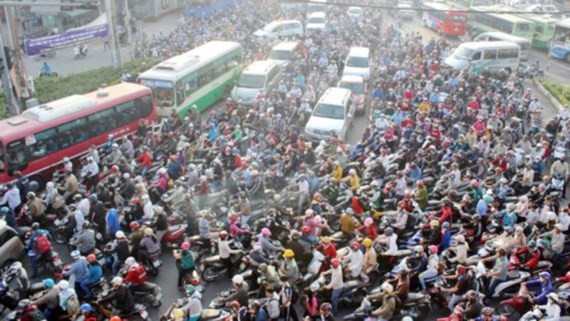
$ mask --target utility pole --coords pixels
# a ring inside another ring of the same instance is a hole
[[[109,31],[111,38],[110,44],[111,48],[113,66],[116,70],[122,68],[119,39],[118,39],[116,31],[116,19],[115,0],[105,0],[105,6],[107,14],[107,19],[109,27]]]
[[[10,36],[10,45],[12,52],[14,64],[16,88],[15,89],[19,99],[24,98],[26,99],[30,97],[30,93],[28,81],[27,72],[23,63],[23,52],[20,45],[19,26],[15,18],[16,15],[14,6],[8,6],[4,8],[6,14],[8,29]]]
[[[124,22],[125,28],[127,32],[127,37],[128,41],[126,41],[132,45],[134,44],[134,40],[132,36],[131,15],[130,9],[129,6],[129,0],[124,0]]]
[[[8,105],[9,116],[14,116],[20,114],[20,107],[18,102],[14,94],[10,75],[10,71],[8,65],[8,56],[6,56],[6,52],[4,49],[4,37],[3,32],[0,32],[0,55],[2,59],[2,66],[0,66],[1,71],[1,75],[4,92]]]

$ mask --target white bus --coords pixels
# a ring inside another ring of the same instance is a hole
[[[501,41],[488,41],[484,42],[466,42],[459,45],[444,61],[445,64],[456,70],[464,70],[471,73],[480,73],[484,71],[496,73],[502,70],[509,72],[516,71],[520,62],[520,55],[521,51],[519,45],[511,42]]]
[[[327,0],[309,0],[311,1],[307,2],[306,13],[307,17],[309,17],[312,13],[319,12],[326,12]]]
[[[157,112],[159,117],[169,116],[174,111],[183,117],[192,105],[196,105],[201,112],[213,104],[229,92],[235,83],[241,70],[242,58],[242,47],[239,43],[223,41],[211,41],[186,53],[173,57],[153,67],[139,76],[139,83],[152,89],[156,100]]]
[[[501,32],[486,32],[477,36],[473,41],[506,41],[518,44],[521,49],[521,60],[525,61],[528,60],[531,48],[532,42],[525,38],[515,36]]]

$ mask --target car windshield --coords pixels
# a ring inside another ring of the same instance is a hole
[[[365,68],[368,67],[368,58],[364,57],[349,57],[348,62],[347,60],[346,66],[353,67]]]
[[[463,47],[459,47],[455,52],[453,55],[455,59],[466,60],[472,55],[473,51],[472,49],[467,48]]]
[[[313,115],[317,117],[329,118],[334,119],[340,119],[340,120],[344,119],[344,109],[342,106],[336,105],[322,104],[318,104],[315,109]]]
[[[267,25],[262,29],[262,30],[266,32],[272,32],[276,25],[277,24],[271,23]]]
[[[287,50],[272,50],[269,54],[269,59],[278,60],[287,60],[291,59],[291,51]]]
[[[146,79],[141,79],[140,84],[152,89],[154,97],[156,97],[156,102],[159,107],[171,107],[175,104],[174,97],[174,87],[171,81],[156,80]]]
[[[239,79],[238,83],[238,87],[249,88],[263,88],[265,83],[265,76],[261,75],[246,74],[242,74]]]
[[[351,90],[352,94],[356,94],[356,95],[364,93],[363,92],[363,85],[362,83],[354,82],[341,82],[339,86],[341,88],[343,88]]]
[[[361,10],[362,9],[356,8],[351,8],[347,11],[351,14],[360,14]]]
[[[308,23],[319,24],[321,24],[325,22],[325,21],[324,17],[312,17],[308,19]]]

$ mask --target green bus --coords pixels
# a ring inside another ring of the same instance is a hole
[[[199,111],[203,111],[224,96],[234,85],[240,73],[242,65],[242,47],[239,43],[223,41],[211,41],[186,53],[176,56],[158,64],[139,76],[139,82],[153,90],[157,108],[158,117],[167,117],[175,110],[182,118],[192,105],[196,105]]]
[[[532,41],[532,46],[539,49],[544,50],[548,50],[550,41],[553,37],[554,34],[555,24],[558,20],[549,15],[525,14],[519,14],[519,16],[530,21],[534,22],[535,26],[535,30]]]
[[[484,32],[492,32],[497,31],[502,32],[530,40],[532,42],[535,30],[535,26],[534,22],[521,17],[506,13],[490,13],[497,11],[497,7],[490,6],[486,7],[475,7],[471,8],[468,24],[468,31],[472,38]]]
[[[456,6],[460,9],[468,9],[474,7],[481,6],[485,6],[492,5],[494,1],[488,0],[457,0],[453,1],[454,0],[444,2],[448,5],[452,5]]]

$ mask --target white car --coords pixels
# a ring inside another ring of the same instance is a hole
[[[268,24],[262,29],[257,30],[253,34],[256,38],[261,39],[269,38],[274,39],[280,37],[285,37],[302,36],[304,33],[302,24],[297,20],[284,20],[280,21],[274,21]]]
[[[362,19],[363,11],[361,7],[348,7],[350,8],[346,12],[350,19],[356,22],[360,21]]]
[[[308,17],[306,27],[307,32],[312,31],[322,31],[325,29],[326,23],[326,14],[323,12],[314,12]]]
[[[354,111],[351,99],[351,91],[343,88],[329,88],[323,94],[315,106],[311,115],[305,126],[305,137],[312,141],[317,141],[329,139],[334,133],[337,137],[345,139],[348,131],[352,123],[354,115]]]

